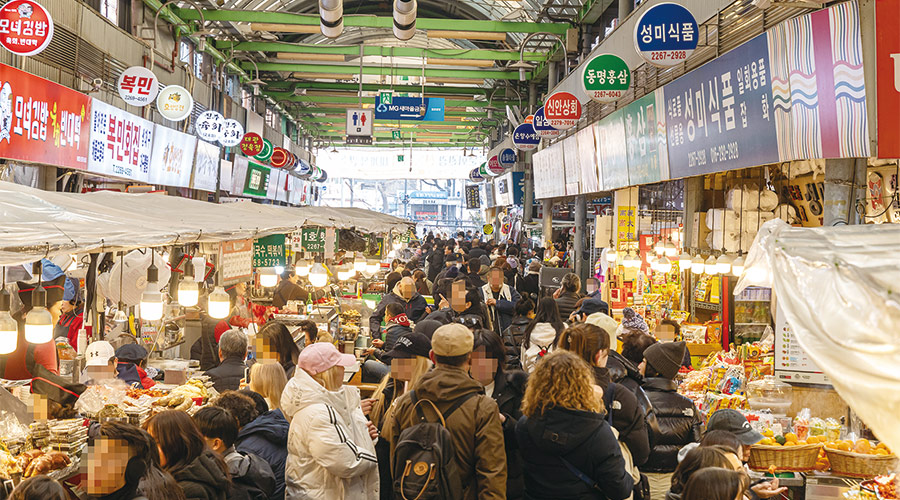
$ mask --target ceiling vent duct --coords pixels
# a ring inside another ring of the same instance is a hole
[[[393,7],[393,32],[396,38],[400,40],[410,40],[415,34],[415,30],[417,11],[417,4],[416,0],[394,0]]]
[[[319,0],[320,24],[322,34],[326,37],[331,38],[336,38],[342,34],[343,28],[343,4],[342,0]]]

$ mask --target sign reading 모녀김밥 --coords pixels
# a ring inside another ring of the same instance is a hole
[[[0,63],[0,157],[11,159],[83,170],[87,168],[90,137],[91,98],[61,85]]]
[[[22,56],[30,56],[40,53],[48,46],[52,38],[54,30],[53,21],[49,12],[40,4],[32,0],[13,0],[0,7],[0,45],[15,54]]]
[[[149,182],[151,148],[153,143],[154,124],[140,117],[105,103],[97,99],[93,99],[92,108],[90,143],[90,155],[88,163],[88,171],[103,175],[107,175],[145,182]]]

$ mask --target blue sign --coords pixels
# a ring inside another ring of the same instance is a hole
[[[514,167],[517,160],[517,156],[515,150],[511,148],[505,148],[500,153],[498,157],[500,165],[505,169]]]
[[[538,137],[532,124],[525,123],[517,126],[513,133],[513,142],[517,149],[521,151],[532,151],[536,149],[540,142],[540,138]]]
[[[295,170],[296,173],[301,176],[305,176],[309,175],[312,171],[312,165],[307,161],[298,157],[298,164]]]
[[[561,132],[559,129],[554,128],[550,125],[549,120],[545,117],[544,108],[543,106],[537,109],[533,117],[533,127],[539,138],[551,138],[559,136]]]
[[[382,103],[380,94],[376,99],[375,119],[380,120],[437,121],[444,121],[444,114],[445,102],[444,98],[424,98],[424,106],[425,112],[422,114],[423,103],[423,99],[418,97],[393,97],[390,103]]]
[[[778,142],[774,113],[767,35],[762,34],[670,83],[664,87],[668,155],[671,178],[679,178],[775,163],[779,161]]]
[[[655,5],[646,10],[639,19],[635,27],[635,45],[637,51],[646,62],[659,67],[670,67],[684,62],[698,46],[698,25],[694,17],[688,9],[678,4],[665,2]]]
[[[471,171],[469,175],[469,179],[473,182],[478,183],[484,181],[484,176],[480,173],[478,168],[476,168]]]

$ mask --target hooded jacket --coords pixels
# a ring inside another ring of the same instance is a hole
[[[537,362],[541,360],[544,355],[548,354],[557,348],[551,344],[558,334],[552,324],[548,323],[537,323],[531,333],[529,345],[526,349],[523,341],[520,348],[520,360],[523,368],[528,374],[532,373]]]
[[[275,479],[271,467],[261,458],[251,454],[243,454],[232,449],[224,458],[232,480],[232,488],[228,497],[229,500],[268,500],[273,498],[275,487]]]
[[[439,365],[422,376],[414,388],[418,400],[431,400],[441,412],[446,412],[457,399],[472,393],[477,394],[465,402],[446,419],[446,425],[451,435],[458,467],[464,487],[463,500],[506,500],[507,467],[503,433],[497,402],[484,394],[484,388],[460,368],[443,365]],[[383,435],[390,443],[391,458],[399,440],[401,432],[420,421],[413,407],[409,393],[405,393],[397,401],[393,413],[385,423]],[[431,410],[425,410],[430,422],[437,418]]]
[[[280,500],[284,499],[285,481],[285,466],[287,458],[287,442],[289,431],[289,425],[281,410],[276,409],[265,413],[261,415],[240,430],[235,446],[239,452],[252,454],[266,461],[270,466],[274,475],[275,485],[273,500]]]
[[[503,338],[506,354],[506,363],[507,369],[521,369],[522,365],[520,360],[521,346],[524,339],[524,332],[531,319],[526,316],[514,316],[508,328],[504,331]]]
[[[627,445],[632,455],[634,465],[639,466],[646,462],[650,452],[649,438],[644,410],[640,406],[634,393],[623,385],[615,383],[611,408],[606,408],[612,415],[612,425],[619,432],[618,440]],[[605,394],[611,382],[608,368],[593,367],[596,382],[603,390]]]
[[[219,467],[213,451],[206,449],[201,455],[188,465],[172,473],[175,480],[184,492],[187,500],[226,500],[230,486],[229,481],[224,472]]]
[[[540,294],[539,277],[538,272],[526,271],[523,277],[517,283],[517,289],[520,293],[520,294],[529,296],[532,300],[536,300]]]
[[[381,332],[381,322],[384,318],[386,306],[391,303],[397,303],[404,306],[404,311],[410,321],[415,322],[424,317],[427,304],[426,299],[421,295],[414,291],[412,296],[407,302],[400,294],[398,282],[392,292],[384,295],[369,319],[369,325],[373,338]]]
[[[117,377],[130,385],[147,389],[152,388],[156,383],[148,377],[146,371],[133,363],[120,361],[116,367],[118,373]]]
[[[517,303],[521,298],[520,294],[513,288],[506,284],[502,284],[494,306],[486,306],[488,312],[491,316],[495,329],[499,335],[510,325],[515,312],[515,308]],[[484,300],[494,298],[494,293],[489,284],[484,284],[481,289]]]
[[[623,500],[633,493],[633,480],[625,468],[625,463],[615,437],[604,415],[592,412],[555,407],[546,411],[543,415],[524,416],[517,422],[516,435],[525,468],[525,500],[581,499]],[[601,491],[594,490],[567,468],[560,457],[564,459],[600,486]]]
[[[678,464],[677,459],[678,451],[687,444],[699,441],[701,424],[698,411],[691,400],[677,393],[677,384],[668,378],[644,378],[643,388],[652,404],[652,413],[656,419],[656,425],[650,426],[649,433],[651,449],[650,457],[641,468],[642,472],[659,473],[669,473],[674,471]]]
[[[341,500],[345,499],[374,500],[379,498],[379,483],[374,444],[367,431],[366,419],[361,410],[359,390],[351,386],[343,386],[337,391],[328,391],[301,368],[288,383],[282,395],[282,408],[286,417],[291,421],[287,443],[288,453],[285,471],[285,500]]]
[[[576,303],[583,297],[578,293],[565,291],[555,300],[559,311],[560,317],[565,321],[567,321],[572,312],[576,309]]]
[[[374,351],[374,356],[380,361],[387,364],[391,364],[391,360],[390,356],[385,356],[385,354],[391,351],[400,337],[412,333],[412,329],[408,326],[392,323],[387,325],[385,332],[385,338],[383,347]]]

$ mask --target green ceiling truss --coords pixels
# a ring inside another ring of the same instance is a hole
[[[510,71],[483,69],[441,69],[425,67],[424,71],[421,67],[387,67],[375,65],[364,65],[361,72],[366,75],[391,76],[405,76],[410,77],[423,76],[437,78],[471,78],[505,80],[519,80],[519,71]],[[318,62],[314,64],[300,63],[285,63],[259,62],[257,68],[261,71],[300,72],[313,73],[331,73],[351,76],[360,74],[360,67],[356,65],[349,65],[338,63],[329,64],[325,62]],[[253,63],[241,61],[241,65],[245,71],[254,69]]]
[[[519,61],[519,52],[512,50],[466,49],[428,49],[409,47],[388,47],[364,45],[363,56],[403,57],[416,58],[464,59],[492,61]],[[340,55],[357,58],[360,52],[359,46],[349,46],[314,44],[299,44],[280,42],[255,41],[247,42],[217,41],[214,46],[221,50],[227,50],[261,52],[271,52]],[[546,60],[546,54],[538,52],[526,52],[525,61],[538,62]]]
[[[360,85],[356,83],[332,82],[298,81],[282,81],[269,81],[265,87],[270,90],[289,89],[292,93],[294,89],[358,92]],[[493,90],[485,87],[462,87],[425,85],[425,93],[429,95],[457,95],[488,96]],[[422,93],[422,85],[363,84],[361,89],[365,92],[378,92],[382,90],[392,90],[399,93]],[[502,98],[499,96],[513,96],[514,92],[505,93],[506,87],[498,87],[495,100],[499,102]]]
[[[375,102],[374,98],[365,97],[361,99],[356,96],[350,95],[346,96],[294,95],[289,92],[269,92],[268,94],[275,99],[288,102],[338,104],[369,104],[374,106]],[[445,99],[445,108],[483,108],[487,106],[488,102],[483,100],[467,100]],[[511,101],[495,100],[492,104],[504,104]]]

